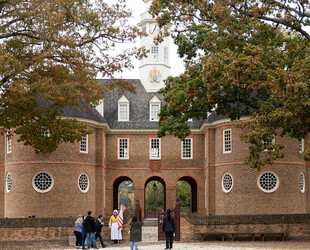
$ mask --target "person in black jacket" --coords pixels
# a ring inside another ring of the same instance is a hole
[[[104,248],[107,246],[103,243],[103,241],[101,233],[104,222],[103,224],[102,220],[103,216],[101,215],[99,215],[96,221],[96,231],[95,238],[97,241],[98,236],[101,243],[103,249]]]
[[[173,235],[175,231],[175,223],[174,218],[171,214],[171,210],[169,208],[167,211],[167,215],[164,216],[163,223],[163,231],[165,232],[166,242],[166,249],[172,249],[173,247]]]
[[[88,216],[87,215],[84,221],[83,227],[86,234],[87,240],[87,245],[89,250],[90,246],[90,237],[92,237],[92,239],[93,245],[95,249],[98,249],[96,245],[95,235],[96,229],[96,225],[95,220],[91,215],[91,214],[93,212],[89,211],[87,212]]]

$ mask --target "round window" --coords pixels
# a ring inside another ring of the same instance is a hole
[[[47,172],[43,171],[40,171],[35,174],[32,180],[32,184],[34,189],[38,192],[43,193],[45,193],[49,191],[53,188],[54,182],[52,175]]]
[[[304,193],[305,189],[305,178],[304,173],[301,173],[299,176],[299,187],[302,193]]]
[[[258,176],[257,183],[260,189],[264,192],[269,193],[273,192],[278,188],[279,184],[279,179],[277,175],[273,172],[269,171],[264,171]]]
[[[88,191],[89,187],[89,178],[87,174],[86,173],[82,173],[79,177],[78,182],[79,187],[82,192],[86,193]]]
[[[7,173],[6,182],[6,188],[8,194],[11,190],[12,186],[12,175],[9,173]]]
[[[233,186],[233,179],[231,174],[229,173],[224,173],[222,179],[222,188],[225,193],[226,193],[230,192]]]

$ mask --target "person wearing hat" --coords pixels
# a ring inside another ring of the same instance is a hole
[[[114,240],[114,244],[115,244],[120,240],[122,240],[121,227],[120,229],[117,222],[119,218],[117,209],[116,211],[115,209],[113,212],[113,214],[110,218],[109,223],[109,227],[111,230],[111,240]]]

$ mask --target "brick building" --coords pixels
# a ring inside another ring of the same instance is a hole
[[[2,130],[0,138],[0,217],[17,217],[33,215],[40,217],[59,217],[76,216],[90,210],[97,214],[110,215],[113,209],[118,207],[118,185],[127,179],[134,183],[134,197],[140,199],[140,204],[144,206],[145,188],[148,183],[155,180],[161,182],[164,187],[165,198],[165,209],[174,207],[176,198],[176,185],[179,180],[189,182],[192,192],[192,212],[203,215],[278,214],[301,214],[310,212],[310,196],[309,187],[310,181],[309,164],[300,157],[303,148],[309,137],[300,142],[289,138],[275,137],[276,141],[283,141],[287,146],[284,151],[286,156],[258,172],[243,165],[249,146],[241,142],[240,137],[242,131],[234,126],[233,122],[226,118],[213,113],[204,121],[187,121],[191,128],[191,135],[182,141],[175,137],[168,135],[162,138],[156,136],[158,128],[158,113],[163,97],[156,92],[163,86],[163,79],[170,74],[169,39],[155,47],[152,39],[158,30],[154,19],[145,11],[141,15],[139,26],[150,35],[142,39],[141,43],[150,49],[150,56],[141,62],[139,79],[132,80],[136,87],[136,94],[125,92],[120,95],[116,89],[106,94],[101,104],[95,109],[85,112],[77,108],[67,108],[62,116],[69,118],[75,118],[85,123],[93,130],[92,134],[85,137],[77,144],[63,144],[53,153],[35,153],[33,148],[18,143],[15,135],[9,141]],[[144,0],[147,9],[151,1]],[[97,80],[105,84],[110,80]]]

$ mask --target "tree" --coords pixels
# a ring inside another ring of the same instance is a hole
[[[159,211],[160,209],[164,209],[164,188],[162,184],[160,182],[156,181],[155,182],[156,188],[154,191],[153,184],[154,186],[154,181],[152,181],[148,183],[145,188],[145,200],[146,208],[150,211]]]
[[[36,0],[0,0],[0,125],[4,127],[10,135],[12,130],[19,135],[19,140],[34,147],[37,152],[50,152],[55,150],[61,142],[70,142],[79,141],[82,135],[92,133],[87,127],[73,119],[61,119],[60,117],[65,107],[81,107],[86,113],[90,106],[94,106],[102,99],[105,92],[116,86],[133,90],[133,86],[124,81],[115,81],[111,86],[104,86],[96,82],[97,73],[105,77],[112,77],[115,72],[120,72],[124,68],[132,68],[130,60],[132,55],[141,56],[143,52],[136,49],[124,51],[117,55],[111,56],[110,54],[116,43],[127,42],[132,42],[140,33],[137,28],[129,25],[127,21],[131,14],[126,8],[123,0],[119,0],[117,4],[111,6],[103,0],[90,1],[84,0],[48,0],[44,1]],[[48,131],[50,136],[42,137],[42,131]]]
[[[271,163],[276,159],[284,157],[282,150],[286,146],[280,143],[268,144],[263,144],[262,141],[271,141],[275,135],[287,136],[301,140],[310,132],[310,110],[309,106],[310,86],[310,35],[306,28],[310,26],[310,6],[309,1],[242,1],[238,0],[212,1],[185,0],[181,1],[154,0],[150,9],[151,13],[157,16],[157,21],[161,27],[173,24],[170,33],[178,47],[178,52],[186,63],[186,71],[178,77],[171,77],[166,80],[166,86],[162,91],[166,104],[161,109],[158,135],[163,136],[167,133],[173,134],[183,139],[191,132],[187,123],[189,118],[206,119],[211,111],[227,116],[233,120],[237,120],[248,115],[248,119],[235,122],[239,127],[245,129],[242,138],[243,142],[250,143],[250,152],[246,160],[246,164],[253,168],[259,169],[266,164]],[[310,143],[302,154],[305,160],[310,160]],[[160,34],[155,41],[160,42],[164,35],[170,35],[166,32]],[[268,153],[262,153],[267,148]]]
[[[186,207],[191,208],[191,199],[192,197],[191,192],[191,188],[190,184],[186,181],[184,181],[180,180],[182,181],[178,181],[176,185],[176,194],[179,199],[180,205],[182,207]]]

